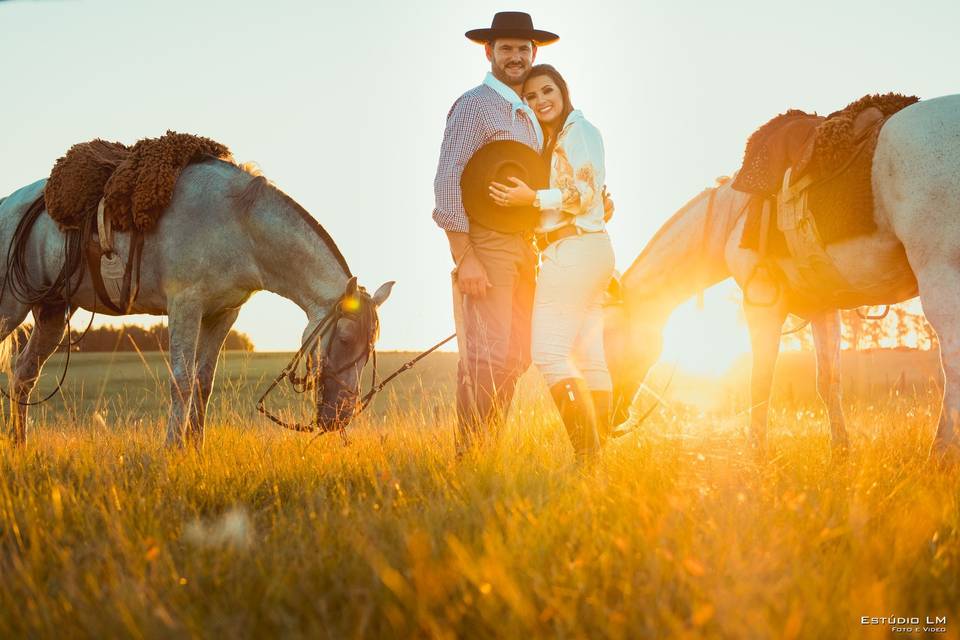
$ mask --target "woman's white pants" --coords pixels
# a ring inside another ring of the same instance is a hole
[[[568,378],[583,378],[591,391],[611,391],[612,385],[605,358],[603,342],[603,302],[605,292],[614,270],[614,254],[608,233],[602,232],[567,237],[548,246],[541,254],[541,265],[537,280],[532,321],[532,358],[550,386]]]

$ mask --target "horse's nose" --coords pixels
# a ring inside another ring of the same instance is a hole
[[[338,396],[334,402],[321,402],[318,407],[317,418],[317,423],[323,431],[338,430],[346,427],[352,418],[356,410],[357,404],[357,397],[351,394],[347,395]]]

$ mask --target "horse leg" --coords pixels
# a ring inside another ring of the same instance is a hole
[[[779,351],[782,327],[785,321],[787,313],[782,303],[771,306],[759,306],[746,303],[743,307],[749,331],[752,351],[750,427],[750,435],[752,444],[761,455],[765,450],[768,408],[775,366]]]
[[[203,447],[205,418],[208,401],[211,394],[219,356],[224,342],[239,313],[239,309],[230,309],[219,314],[204,318],[201,323],[197,349],[197,357],[196,370],[197,382],[187,430],[187,437],[199,451]]]
[[[7,370],[13,346],[12,339],[8,340],[9,335],[24,321],[30,308],[18,302],[7,292],[6,299],[0,302],[0,369]],[[20,407],[15,403],[11,402],[11,408],[9,416],[10,420],[8,430],[15,435],[18,431],[13,426],[16,416],[14,407]]]
[[[18,357],[13,377],[11,399],[11,426],[14,445],[21,446],[26,444],[27,430],[27,401],[39,377],[43,365],[62,341],[67,319],[65,314],[66,308],[64,304],[54,304],[43,306],[34,306],[33,311],[35,325],[30,334],[27,344]]]
[[[960,457],[960,443],[958,439],[960,416],[960,298],[957,294],[960,289],[960,271],[953,265],[925,265],[922,270],[916,271],[923,309],[927,319],[936,331],[940,347],[940,357],[944,380],[944,392],[936,435],[930,453],[931,457],[938,458],[951,454]]]
[[[185,429],[191,408],[196,384],[197,348],[202,318],[202,311],[200,305],[191,300],[177,299],[170,305],[168,316],[169,320],[171,385],[171,408],[167,426],[166,443],[168,447],[183,447],[185,438]]]
[[[841,455],[845,454],[850,446],[842,408],[842,393],[840,373],[841,320],[839,310],[834,310],[815,317],[811,321],[813,336],[816,349],[817,375],[817,386],[819,397],[826,406],[830,423],[833,449],[836,454]]]

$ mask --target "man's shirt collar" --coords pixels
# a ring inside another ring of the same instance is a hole
[[[524,111],[527,115],[532,123],[539,143],[543,144],[543,134],[540,124],[532,110],[514,90],[498,79],[491,72],[487,72],[483,84],[489,87],[495,91],[508,102],[511,106],[514,118],[518,109]]]
[[[483,84],[493,89],[515,108],[521,108],[524,104],[520,96],[514,90],[494,76],[492,72],[487,72]]]

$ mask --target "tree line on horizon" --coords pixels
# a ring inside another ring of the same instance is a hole
[[[140,351],[144,352],[167,351],[169,347],[169,331],[166,324],[159,323],[149,327],[133,324],[118,326],[106,326],[92,327],[85,333],[81,330],[70,329],[71,347],[72,352],[127,352]],[[255,348],[251,339],[244,333],[231,329],[224,343],[224,349],[252,352]],[[19,352],[32,330],[32,325],[23,325],[22,331],[18,331],[14,337],[15,347]]]
[[[889,311],[883,319],[865,318],[856,310],[841,310],[842,328],[842,348],[846,350],[903,349],[932,350],[939,347],[935,331],[922,314],[911,310],[904,304],[890,306]],[[71,347],[73,352],[99,352],[166,351],[169,347],[169,331],[166,324],[158,323],[149,327],[133,324],[90,328],[79,342]],[[783,346],[788,349],[811,351],[815,348],[809,326],[800,331],[782,337]],[[254,342],[244,333],[231,329],[225,341],[224,349],[251,352],[255,350]],[[12,337],[17,352],[24,345],[32,328],[32,324],[25,324]],[[83,331],[71,329],[71,342],[78,342]],[[785,327],[796,326],[802,321],[792,316]],[[871,314],[877,313],[878,309],[869,309]]]
[[[905,304],[890,305],[887,315],[882,318],[872,318],[867,315],[880,315],[880,308],[841,310],[842,329],[841,333],[842,349],[847,350],[899,349],[932,350],[939,347],[935,331],[923,314],[912,310]],[[784,347],[808,351],[812,351],[814,347],[811,329],[808,327],[799,332],[783,336]],[[798,318],[792,317],[788,322],[784,330],[801,322]]]

